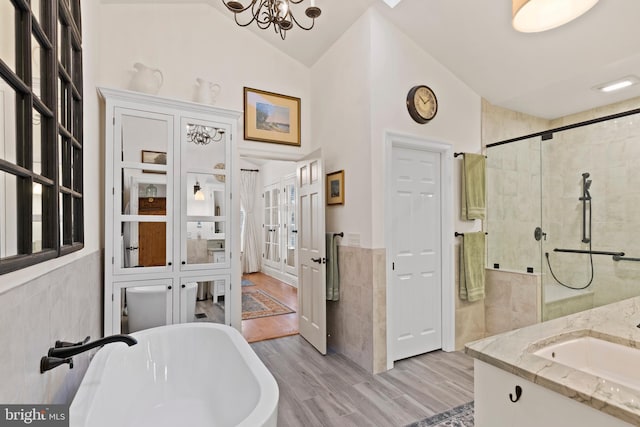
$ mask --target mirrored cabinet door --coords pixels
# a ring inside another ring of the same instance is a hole
[[[186,278],[181,279],[180,300],[180,312],[179,310],[180,323],[193,322],[204,322],[229,324],[230,318],[228,306],[230,291],[230,277],[227,275],[202,275],[202,276]]]
[[[229,156],[227,147],[228,133],[225,128],[214,123],[192,119],[182,119],[181,156],[181,217],[181,269],[229,267],[229,215],[230,211],[228,173]]]
[[[166,178],[171,176],[172,166],[172,155],[171,142],[173,135],[173,120],[171,116],[126,109],[117,109],[115,117],[116,139],[114,146],[114,186],[113,193],[115,210],[114,217],[114,258],[115,272],[137,273],[152,268],[164,270],[170,269],[172,262],[171,246],[168,242],[172,242],[172,182]]]
[[[115,322],[114,330],[123,333],[131,333],[150,328],[167,325],[173,323],[173,283],[171,279],[150,280],[114,283],[114,289],[113,318]]]

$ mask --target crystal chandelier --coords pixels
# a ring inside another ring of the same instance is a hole
[[[224,134],[226,130],[218,128],[201,125],[187,124],[187,138],[189,142],[192,142],[198,145],[206,145],[212,142],[217,142],[221,141]]]
[[[239,1],[230,1],[222,0],[227,9],[234,13],[235,22],[240,26],[245,27],[255,21],[259,28],[266,29],[273,25],[275,31],[284,40],[286,37],[286,32],[293,28],[294,23],[300,28],[304,30],[310,30],[314,27],[315,19],[321,15],[321,9],[315,6],[315,0],[310,0],[310,5],[305,10],[305,15],[311,19],[311,23],[307,26],[301,24],[294,15],[291,6],[299,4],[306,0],[251,0],[249,4],[245,6]],[[238,21],[238,15],[249,10],[251,18],[247,22],[243,23]]]

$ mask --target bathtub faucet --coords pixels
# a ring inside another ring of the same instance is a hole
[[[118,342],[123,342],[130,346],[137,344],[137,340],[129,335],[121,334],[117,334],[97,339],[97,340],[88,343],[89,337],[87,337],[84,341],[73,344],[57,341],[55,347],[51,347],[48,352],[48,356],[63,359],[68,358],[92,349],[98,347],[111,343]]]

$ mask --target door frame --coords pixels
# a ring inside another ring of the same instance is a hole
[[[453,197],[453,160],[454,148],[452,144],[428,139],[422,137],[386,131],[385,136],[385,210],[384,233],[387,263],[386,270],[386,315],[387,323],[386,328],[387,342],[386,346],[387,360],[387,369],[392,369],[394,362],[391,358],[392,348],[391,326],[394,318],[390,301],[393,297],[391,287],[393,274],[390,263],[391,258],[392,224],[393,195],[391,191],[392,185],[392,152],[395,147],[439,153],[441,160],[440,180],[441,188],[441,269],[442,296],[441,309],[442,341],[442,350],[449,352],[455,350],[455,304],[456,288],[454,284],[454,248],[453,243],[454,235],[453,218],[454,214]]]

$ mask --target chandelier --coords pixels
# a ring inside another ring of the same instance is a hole
[[[198,145],[206,145],[212,142],[218,142],[222,140],[225,130],[218,128],[201,125],[187,124],[187,136],[188,142],[194,143]]]
[[[255,21],[260,29],[266,29],[273,25],[275,31],[284,40],[286,37],[286,32],[293,28],[294,23],[300,28],[304,30],[310,30],[314,27],[315,19],[321,15],[321,9],[315,6],[315,0],[310,0],[310,5],[305,10],[305,15],[311,19],[311,23],[307,26],[301,24],[294,15],[291,6],[299,4],[306,0],[251,0],[249,4],[245,6],[239,1],[230,1],[222,0],[227,9],[234,13],[234,17],[237,24],[242,27],[246,27]],[[238,15],[246,11],[250,11],[251,18],[245,23],[239,22]]]

